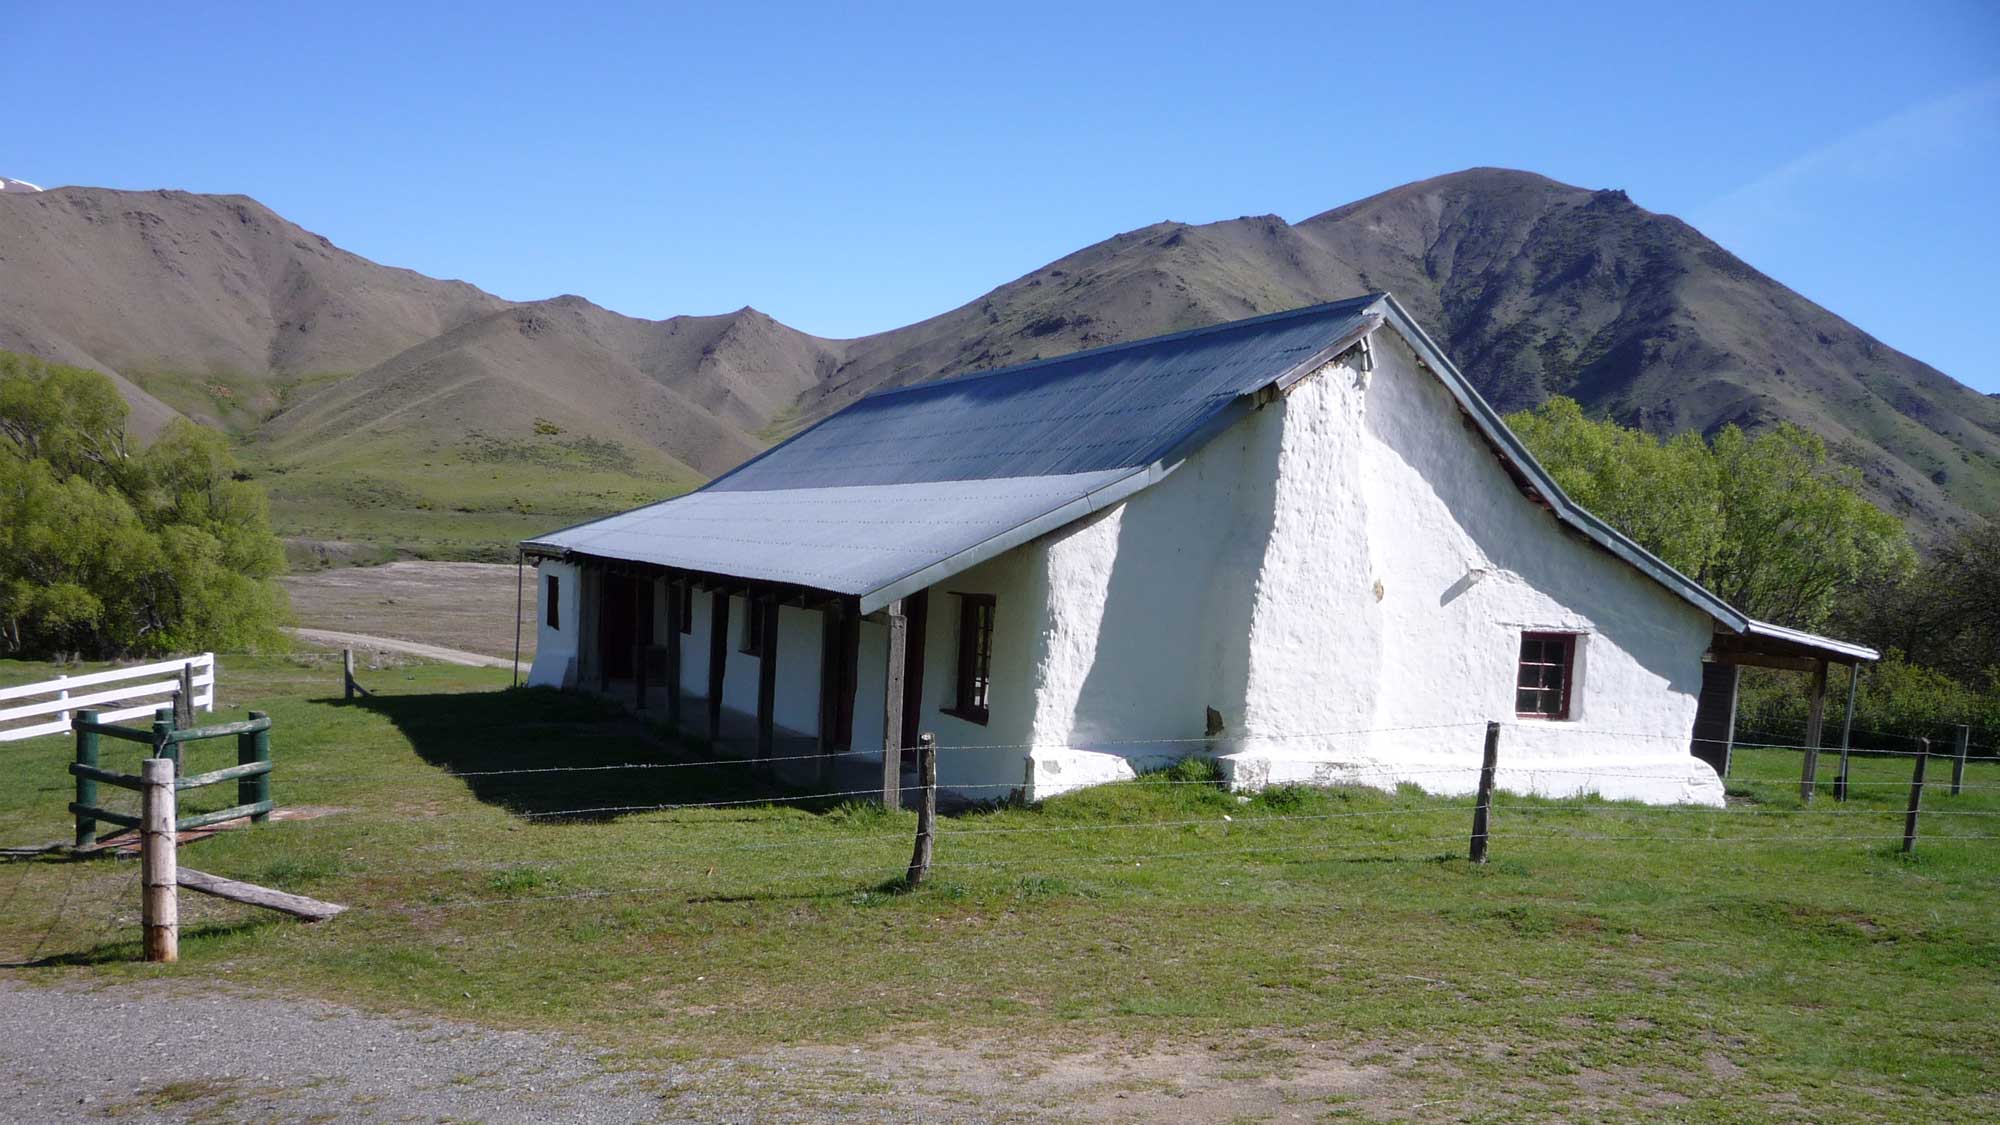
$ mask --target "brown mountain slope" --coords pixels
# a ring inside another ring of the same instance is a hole
[[[279,499],[322,504],[315,531],[340,530],[340,490],[406,505],[427,526],[436,510],[501,505],[526,521],[620,504],[724,469],[764,443],[876,389],[1385,288],[1396,293],[1498,407],[1514,410],[1558,392],[1659,432],[1788,419],[1815,429],[1865,472],[1876,495],[1926,533],[2000,510],[2000,402],[1889,348],[1743,263],[1681,221],[1638,208],[1620,192],[1579,189],[1527,173],[1479,168],[1401,187],[1291,224],[1271,215],[1201,225],[1159,223],[1091,245],[941,316],[878,335],[836,342],[804,335],[754,311],[643,322],[571,297],[514,306],[465,285],[372,265],[240,198],[67,189],[0,200],[0,268],[36,284],[0,288],[0,344],[119,372],[191,413],[255,433],[252,455],[280,472]]]
[[[113,373],[156,391],[174,406],[208,422],[252,423],[276,408],[283,385],[298,376],[357,372],[507,303],[470,285],[377,265],[298,227],[246,197],[62,187],[48,192],[0,195],[0,271],[33,284],[0,286],[0,346]],[[145,405],[141,425],[156,421],[160,411]]]
[[[1558,392],[1660,433],[1792,420],[1825,436],[1843,458],[1863,469],[1877,498],[1927,532],[2000,511],[2000,411],[1995,402],[1884,344],[1751,268],[1680,220],[1644,211],[1619,192],[1578,189],[1524,172],[1478,169],[1412,184],[1289,225],[1273,215],[1193,226],[1165,222],[1099,242],[929,322],[846,343],[844,363],[804,412],[816,417],[873,388],[1382,289],[1394,291],[1497,407],[1517,410]]]

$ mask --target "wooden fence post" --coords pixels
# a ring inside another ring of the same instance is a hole
[[[354,661],[352,648],[344,648],[342,651],[344,700],[352,702],[355,692]]]
[[[154,722],[152,728],[152,757],[169,759],[173,764],[177,774],[180,769],[180,747],[170,737],[176,728],[172,708],[158,708],[155,712]]]
[[[177,858],[175,782],[176,762],[155,756],[142,762],[142,823],[141,832],[143,901],[142,916],[145,961],[173,963],[178,960]]]
[[[76,731],[75,759],[77,764],[94,768],[99,765],[99,734],[93,730],[82,729],[82,725],[97,723],[99,713],[97,709],[84,709],[77,712],[75,722],[79,725]],[[75,819],[75,845],[78,849],[94,846],[96,842],[96,820],[79,812]],[[97,782],[93,779],[78,774],[75,781],[75,804],[81,807],[94,807],[97,802]]]
[[[69,690],[65,687],[58,690],[57,695],[58,700],[65,702],[70,698]],[[58,713],[58,720],[66,723],[71,721],[71,713],[65,710]],[[60,674],[54,678],[59,683],[67,680],[67,674]]]
[[[258,731],[239,733],[237,737],[237,764],[267,763],[271,760],[269,728]],[[270,773],[264,772],[239,779],[237,801],[238,805],[248,805],[268,801],[270,797]],[[252,823],[263,823],[269,821],[269,811],[263,811],[252,815]],[[254,710],[249,712],[249,718],[253,721],[269,718],[266,713]]]
[[[935,832],[937,784],[936,740],[934,733],[926,732],[919,736],[918,746],[920,787],[917,830],[912,858],[906,877],[907,884],[913,887],[920,884],[928,875],[932,861]]]
[[[1489,721],[1486,731],[1482,764],[1479,779],[1470,848],[1470,862],[1482,864],[1487,861],[1490,811],[1497,766],[1497,752],[1501,727],[1498,722]]]
[[[1959,796],[1962,790],[1969,752],[1970,725],[1959,725],[1957,735],[1950,794],[1954,796]]]
[[[1916,842],[1926,768],[1930,752],[1929,738],[1920,738],[1912,778],[1901,853],[1908,855],[1913,853]]]
[[[183,662],[178,675],[178,686],[174,702],[174,717],[177,729],[185,729],[195,726],[195,694],[193,682],[193,662]]]

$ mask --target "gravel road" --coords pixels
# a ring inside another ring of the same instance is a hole
[[[302,641],[333,648],[349,648],[401,653],[460,665],[510,668],[514,666],[511,659],[493,657],[439,646],[387,637],[312,628],[287,628],[286,632]]]
[[[682,1073],[613,1074],[587,1053],[538,1034],[490,1031],[452,1023],[371,1016],[321,1002],[241,996],[227,989],[194,990],[177,981],[43,987],[0,979],[0,1090],[0,1121],[53,1122],[109,1115],[128,1122],[355,1120],[407,1121],[646,1122],[668,1119],[750,1120],[726,1105],[689,1104],[673,1090],[690,1076]]]

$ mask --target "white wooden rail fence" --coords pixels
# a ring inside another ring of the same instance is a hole
[[[98,708],[100,723],[150,715],[156,708],[172,705],[183,666],[191,669],[193,689],[192,707],[212,712],[215,708],[215,654],[205,654],[75,676],[63,676],[33,684],[0,688],[0,743],[71,731],[72,712],[81,708]]]

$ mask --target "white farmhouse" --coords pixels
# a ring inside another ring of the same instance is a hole
[[[1518,791],[1721,804],[1739,663],[1815,670],[1823,698],[1826,665],[1875,659],[1871,650],[1754,622],[1571,503],[1395,300],[1380,294],[875,393],[691,494],[549,534],[523,545],[537,565],[540,633],[529,683],[615,692],[691,731],[763,756],[876,755],[893,779],[901,748],[935,731],[940,786],[973,798],[1044,797],[1196,753],[1216,755],[1234,785],[1345,780],[1463,792],[1474,783],[1487,721],[1503,721],[1500,786]]]

